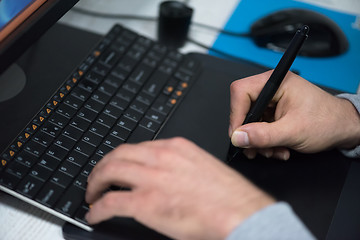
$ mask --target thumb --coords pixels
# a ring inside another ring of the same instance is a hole
[[[232,144],[237,147],[246,148],[267,148],[281,146],[287,146],[290,141],[290,137],[294,135],[290,131],[285,129],[283,124],[279,123],[281,121],[276,121],[271,123],[263,122],[250,123],[242,126],[234,131],[231,137]]]

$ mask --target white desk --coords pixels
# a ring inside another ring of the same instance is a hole
[[[4,193],[0,193],[0,240],[23,240],[27,239],[46,240],[50,239],[52,240],[63,239],[61,227],[64,222],[57,218]],[[104,34],[117,22],[152,39],[156,39],[156,23],[132,20],[121,20],[96,18],[83,15],[71,11],[59,21],[66,24],[98,33]],[[159,0],[84,0],[76,6],[92,10],[107,13],[119,13],[152,16],[157,16]],[[190,0],[188,4],[195,9],[193,21],[210,25],[221,28],[238,2],[238,0]],[[212,31],[201,29],[197,27],[193,27],[190,33],[192,38],[211,46],[217,34]],[[206,52],[205,50],[192,44],[188,44],[181,49],[182,52],[197,51]]]

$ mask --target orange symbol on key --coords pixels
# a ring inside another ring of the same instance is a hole
[[[18,141],[17,144],[18,147],[20,148],[22,146],[22,142]]]
[[[9,152],[11,157],[13,157],[15,154],[15,152],[11,150]]]
[[[30,134],[26,133],[25,132],[25,137],[26,139],[30,137]]]
[[[6,160],[2,160],[1,162],[2,166],[4,166],[8,163],[7,162]]]

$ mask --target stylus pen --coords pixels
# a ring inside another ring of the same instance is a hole
[[[309,27],[305,25],[301,29],[296,32],[288,47],[284,53],[278,64],[271,75],[269,79],[260,93],[257,99],[246,116],[243,125],[254,122],[260,121],[261,117],[263,114],[266,108],[274,96],[280,85],[285,77],[297,55],[304,42],[308,38]],[[230,145],[228,156],[228,160],[232,159],[238,154],[239,148],[237,148],[231,144]]]

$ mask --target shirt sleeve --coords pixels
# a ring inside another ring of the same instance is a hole
[[[293,240],[298,239],[305,240],[316,239],[301,221],[293,211],[291,207],[287,203],[283,202],[278,202],[263,209],[257,212],[236,227],[225,240],[238,240],[242,239],[251,240],[256,240],[260,239],[265,240],[275,239],[280,240]]]
[[[349,100],[355,107],[359,113],[360,115],[360,94],[338,94],[337,97]],[[341,151],[345,156],[353,158],[360,158],[360,145],[358,145],[358,146],[352,149],[348,150],[341,150]]]

